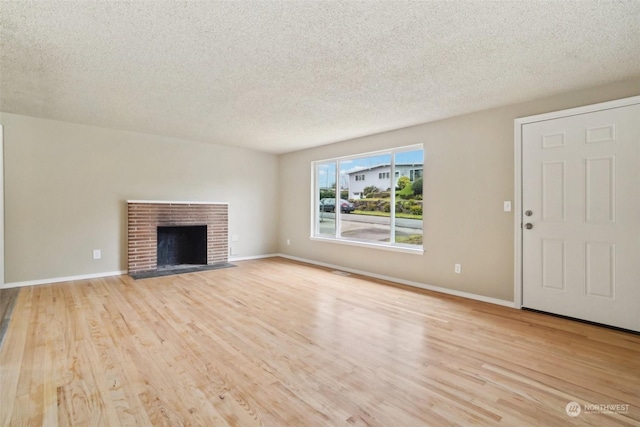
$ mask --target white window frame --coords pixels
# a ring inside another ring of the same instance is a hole
[[[347,156],[319,160],[311,162],[311,192],[310,239],[314,241],[327,242],[368,248],[372,248],[407,253],[420,255],[424,254],[424,245],[413,245],[391,242],[370,242],[348,239],[340,236],[340,211],[336,208],[335,223],[335,236],[323,236],[319,235],[320,214],[317,202],[320,186],[317,180],[319,165],[335,162],[335,188],[335,194],[336,206],[339,206],[340,194],[340,162],[372,156],[390,154],[390,169],[389,176],[395,176],[395,157],[398,153],[423,150],[423,171],[424,169],[424,144],[418,144],[407,146],[399,147]],[[390,238],[395,239],[395,229],[396,217],[395,206],[396,202],[395,193],[395,184],[389,177],[391,190],[390,229]],[[421,225],[424,237],[424,215]]]

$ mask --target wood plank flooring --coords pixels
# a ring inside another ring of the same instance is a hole
[[[327,270],[279,258],[239,262],[237,268],[134,281],[126,276],[21,288],[0,355],[0,425],[7,426],[365,426],[532,425],[640,426],[640,336],[543,315],[390,284],[357,276],[344,277]],[[573,418],[564,409],[572,400],[582,405],[582,413]],[[598,414],[593,405],[622,405]]]
[[[10,288],[8,289],[0,289],[0,346],[1,346],[7,329],[9,324],[10,319],[12,312],[17,296],[19,290],[16,288]]]

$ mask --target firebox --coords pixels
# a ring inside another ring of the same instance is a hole
[[[166,268],[170,266],[175,266],[187,264],[207,265],[207,225],[190,225],[188,226],[157,226],[157,268]]]

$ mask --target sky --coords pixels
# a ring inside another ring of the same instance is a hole
[[[391,155],[377,155],[365,157],[361,157],[354,159],[340,160],[340,171],[342,184],[343,188],[348,181],[347,175],[358,170],[364,169],[383,164],[390,164]],[[330,163],[319,165],[318,172],[319,186],[322,188],[328,188],[334,185],[336,172],[335,167],[335,161]],[[395,161],[397,164],[408,163],[423,163],[423,150],[414,150],[416,151],[401,152],[395,153]]]
[[[382,164],[390,164],[391,155],[377,155],[373,156],[340,161],[340,168],[341,174],[347,174],[361,169],[365,169]],[[419,150],[417,151],[403,152],[395,154],[395,164],[410,163],[422,163],[423,151]]]

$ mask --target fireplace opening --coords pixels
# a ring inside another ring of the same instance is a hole
[[[207,264],[207,225],[201,225],[197,226],[157,226],[157,269],[168,268],[184,265],[203,265]]]

